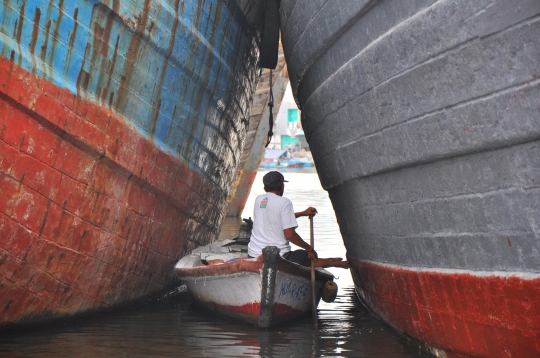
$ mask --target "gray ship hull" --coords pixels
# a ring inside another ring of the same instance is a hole
[[[536,356],[540,355],[540,182],[540,1],[526,0],[516,4],[508,1],[304,1],[282,0],[280,12],[283,44],[293,91],[302,113],[302,123],[323,187],[329,192],[346,246],[358,295],[374,312],[397,329],[426,343],[439,353],[479,356]]]

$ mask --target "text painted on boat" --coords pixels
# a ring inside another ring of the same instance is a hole
[[[279,297],[289,296],[298,300],[302,300],[306,298],[308,294],[308,289],[310,288],[302,284],[298,284],[293,282],[289,282],[287,283],[282,283],[281,286],[279,293]]]

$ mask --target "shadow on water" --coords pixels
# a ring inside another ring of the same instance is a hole
[[[319,311],[319,323],[317,328],[313,327],[310,316],[266,330],[241,322],[218,316],[194,306],[188,294],[184,293],[149,303],[135,309],[120,311],[75,322],[69,322],[43,327],[14,335],[5,334],[0,337],[0,356],[5,357],[164,357],[172,356],[191,357],[415,357],[424,356],[418,346],[395,332],[371,315],[355,297],[353,288],[346,288],[338,297],[334,304],[326,304]]]

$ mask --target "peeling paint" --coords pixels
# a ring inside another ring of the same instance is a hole
[[[93,1],[38,0],[31,2],[0,2],[0,84],[0,152],[0,220],[2,249],[7,256],[3,261],[1,307],[7,307],[0,318],[0,327],[8,323],[30,324],[46,318],[63,317],[85,311],[114,306],[161,291],[173,284],[172,269],[176,259],[195,246],[207,243],[217,237],[235,164],[242,148],[244,134],[236,130],[249,110],[249,102],[242,99],[252,97],[257,75],[258,52],[254,35],[235,3],[216,0],[173,4],[156,0],[136,1]]]

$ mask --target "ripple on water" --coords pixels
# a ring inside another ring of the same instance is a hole
[[[314,329],[310,316],[266,330],[257,328],[253,325],[218,316],[193,306],[190,297],[185,293],[159,301],[148,303],[135,309],[118,311],[78,321],[61,323],[13,335],[3,335],[0,339],[0,356],[5,357],[161,357],[179,356],[186,357],[363,357],[418,357],[423,355],[418,347],[379,321],[364,308],[355,297],[351,286],[342,290],[333,304],[320,304],[318,327]]]

